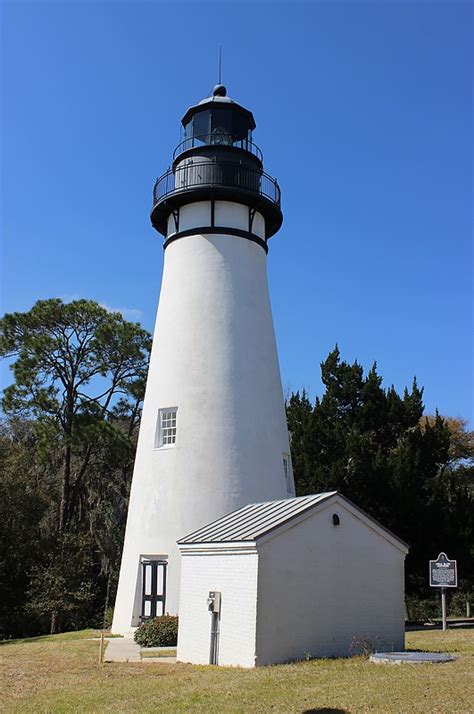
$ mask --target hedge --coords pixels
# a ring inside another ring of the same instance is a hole
[[[176,646],[177,642],[178,628],[178,616],[163,615],[156,618],[148,620],[141,624],[135,632],[134,637],[135,642],[143,647],[151,647],[160,646],[167,647]]]

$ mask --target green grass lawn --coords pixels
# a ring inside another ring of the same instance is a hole
[[[152,650],[148,652],[146,648],[142,648],[141,653],[142,658],[171,657],[176,657],[176,652],[177,652],[176,648],[167,649],[159,650]]]
[[[99,643],[87,639],[97,633],[88,631],[0,643],[2,695],[0,699],[0,710],[8,712],[201,712],[212,713],[239,712],[334,712],[393,712],[402,713],[423,712],[474,712],[474,630],[457,629],[446,632],[436,631],[411,632],[407,634],[407,648],[458,653],[457,661],[441,665],[376,665],[361,657],[342,660],[318,660],[251,670],[156,663],[97,664]]]

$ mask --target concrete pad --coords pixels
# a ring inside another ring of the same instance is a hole
[[[150,652],[169,651],[175,651],[175,653],[177,648],[175,644],[175,646],[158,646],[142,647],[142,650],[146,652]]]
[[[370,661],[374,663],[381,664],[387,663],[400,665],[404,663],[415,664],[428,664],[443,663],[453,661],[457,658],[446,653],[420,652],[389,652],[387,653],[376,653],[370,656]]]
[[[141,662],[140,647],[132,638],[125,637],[123,638],[113,638],[109,640],[105,653],[104,660],[106,662]]]

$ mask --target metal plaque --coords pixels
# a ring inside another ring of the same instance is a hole
[[[448,559],[445,553],[441,552],[436,560],[429,560],[430,586],[433,587],[439,587],[443,588],[450,587],[457,587],[457,561]]]

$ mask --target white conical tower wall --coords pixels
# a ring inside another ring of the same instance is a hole
[[[180,555],[175,541],[199,527],[249,503],[283,498],[294,493],[291,462],[287,479],[282,458],[290,453],[282,389],[267,282],[266,254],[261,245],[246,238],[228,234],[222,233],[188,235],[169,243],[165,251],[164,269],[130,498],[128,518],[113,626],[113,632],[123,633],[138,625],[141,606],[141,557],[162,557],[168,559],[166,612],[177,613],[179,601]],[[248,231],[249,207],[229,202],[215,202],[213,224]],[[177,437],[174,446],[155,448],[159,409],[177,407]],[[211,204],[207,201],[184,206],[180,212],[179,231],[210,225]],[[257,212],[253,221],[253,232],[264,238],[264,219]]]

